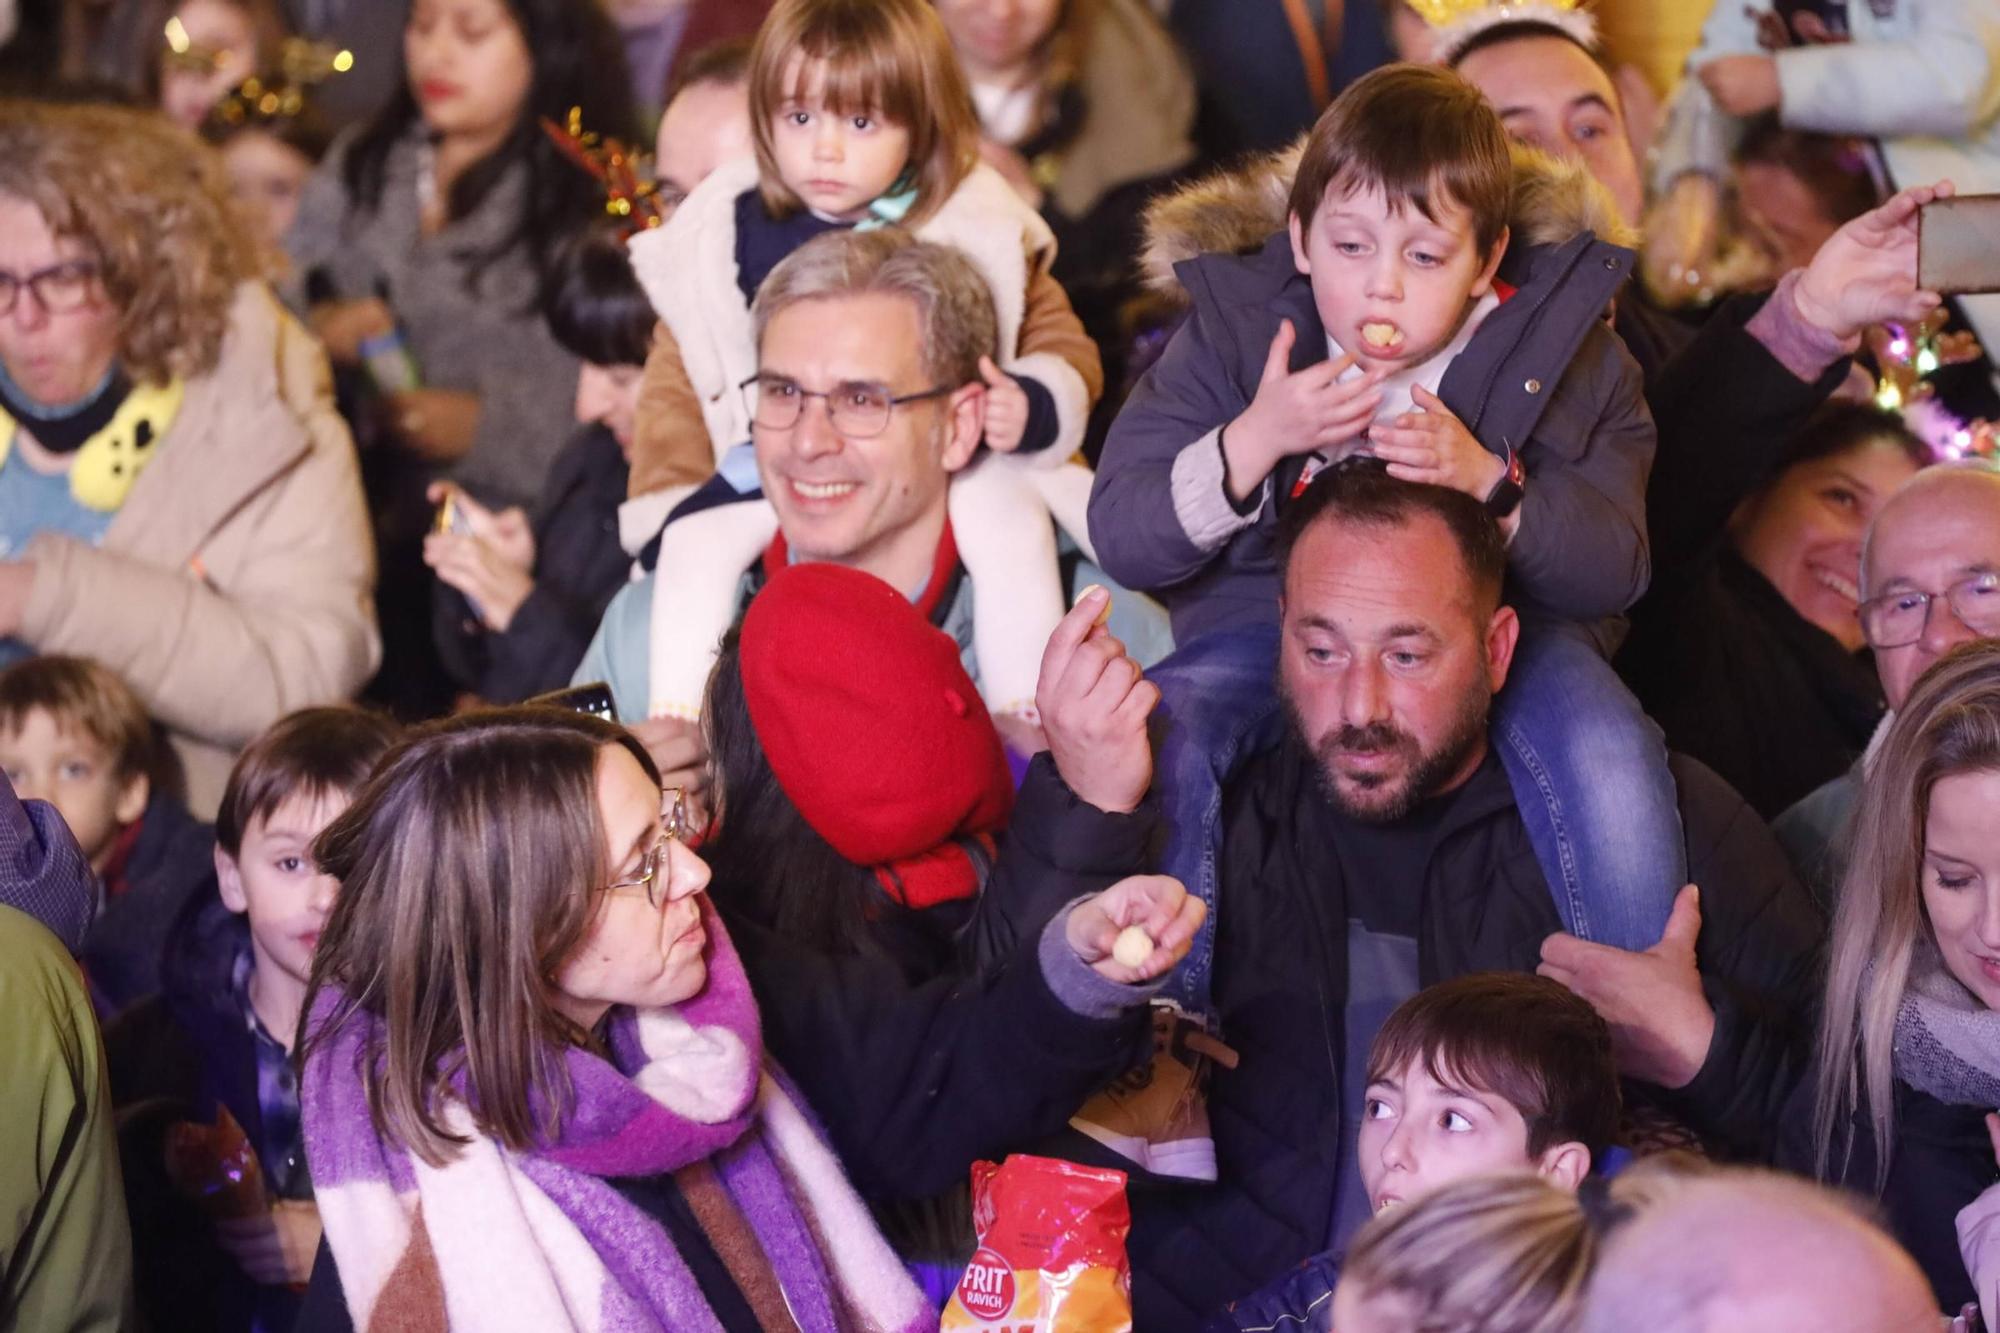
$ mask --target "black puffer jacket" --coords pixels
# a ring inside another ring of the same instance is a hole
[[[1853,1111],[1846,1126],[1835,1135],[1829,1158],[1828,1182],[1850,1189],[1879,1204],[1879,1215],[1928,1277],[1941,1310],[1955,1312],[1979,1298],[1962,1257],[1955,1224],[1958,1212],[2000,1179],[1983,1116],[1991,1107],[1950,1104],[1896,1079],[1892,1084],[1895,1107],[1893,1148],[1883,1186],[1876,1188],[1877,1163],[1870,1112],[1865,1101]],[[1817,1150],[1812,1134],[1816,1075],[1802,1080],[1784,1115],[1776,1162],[1783,1168],[1810,1176],[1817,1174]]]
[[[1251,760],[1226,795],[1214,997],[1225,1038],[1241,1056],[1235,1071],[1217,1070],[1209,1101],[1222,1183],[1213,1187],[1134,1182],[1132,1243],[1137,1326],[1152,1332],[1195,1328],[1203,1315],[1258,1288],[1327,1246],[1336,1196],[1336,1163],[1343,1134],[1340,1081],[1346,989],[1346,905],[1339,861],[1310,833],[1326,810],[1307,756],[1290,740]],[[1761,821],[1708,769],[1676,756],[1671,765],[1679,786],[1691,873],[1703,887],[1701,961],[1718,1028],[1707,1062],[1694,1081],[1670,1100],[1674,1110],[1721,1145],[1741,1153],[1763,1154],[1776,1109],[1798,1076],[1810,990],[1823,923]],[[1543,941],[1562,926],[1501,768],[1490,755],[1447,812],[1424,884],[1418,943],[1420,978],[1425,985],[1477,970],[1532,970]]]

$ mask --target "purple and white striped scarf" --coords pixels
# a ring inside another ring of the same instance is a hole
[[[706,908],[709,980],[703,992],[680,1007],[613,1013],[609,1036],[615,1063],[578,1048],[564,1054],[575,1102],[555,1141],[518,1153],[479,1132],[462,1102],[444,1108],[446,1126],[471,1140],[447,1165],[433,1168],[376,1133],[368,1108],[360,1060],[381,1020],[358,1010],[306,1067],[300,1094],[318,1206],[356,1327],[364,1333],[410,1330],[720,1331],[720,1326],[662,1226],[619,1194],[605,1178],[658,1175],[706,1160],[751,1229],[803,1333],[935,1329],[937,1316],[905,1273],[815,1126],[763,1063],[760,1025],[745,975],[719,920]],[[310,1019],[315,1028],[332,1018],[339,996],[323,993]]]

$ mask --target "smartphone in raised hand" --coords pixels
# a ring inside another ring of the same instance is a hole
[[[1957,196],[1936,201],[1921,208],[1919,219],[1918,287],[1943,294],[1971,294],[2000,292],[2000,194]]]

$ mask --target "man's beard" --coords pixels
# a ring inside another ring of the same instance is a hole
[[[1384,721],[1364,727],[1341,726],[1316,740],[1307,735],[1305,724],[1281,680],[1280,693],[1294,739],[1313,757],[1317,784],[1328,801],[1345,816],[1359,823],[1379,825],[1397,822],[1451,781],[1486,740],[1492,695],[1483,690],[1468,694],[1439,745],[1427,752],[1421,750],[1416,738]],[[1341,773],[1336,765],[1340,755],[1348,750],[1393,751],[1404,760],[1398,771],[1362,774]]]

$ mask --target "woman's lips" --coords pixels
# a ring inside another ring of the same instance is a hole
[[[445,100],[458,96],[461,90],[454,84],[441,80],[424,80],[417,86],[420,99],[427,102]]]
[[[1811,564],[1807,564],[1808,573],[1816,583],[1835,594],[1846,603],[1859,604],[1859,586],[1852,580],[1822,566]]]

